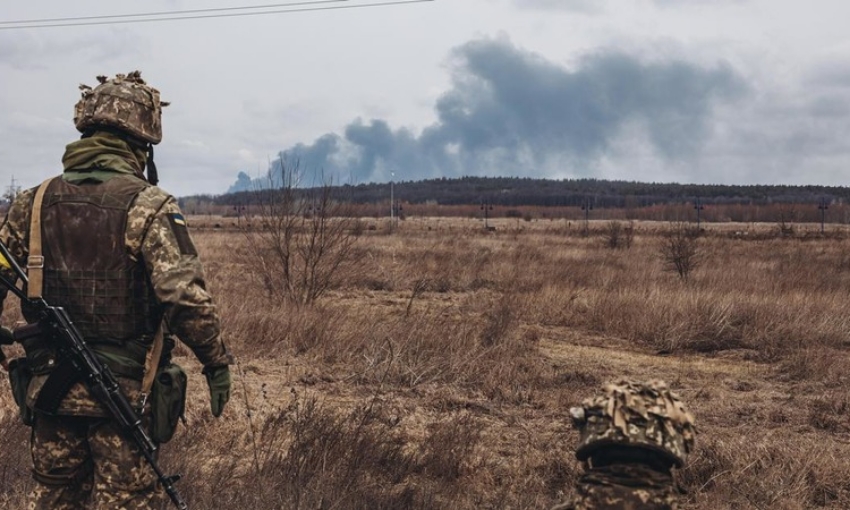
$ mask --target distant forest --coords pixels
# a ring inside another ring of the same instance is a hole
[[[392,193],[398,202],[409,204],[450,205],[475,205],[484,202],[497,206],[580,207],[589,203],[595,208],[638,208],[659,205],[693,203],[724,205],[763,205],[775,203],[797,204],[826,202],[830,204],[850,202],[850,187],[767,185],[736,186],[732,185],[708,185],[577,179],[555,180],[524,178],[487,177],[465,177],[452,179],[443,178],[420,181],[403,181],[394,183]],[[355,204],[388,204],[390,200],[390,183],[339,186],[336,195],[339,199]],[[195,203],[206,202],[221,206],[232,206],[256,203],[254,192],[239,192],[227,195],[184,197],[181,201]]]
[[[453,179],[443,178],[412,182],[386,183],[336,186],[331,190],[336,200],[346,204],[346,216],[377,219],[390,217],[392,210],[398,218],[443,216],[447,217],[541,219],[590,220],[625,220],[730,222],[827,223],[850,224],[850,187],[766,185],[737,186],[729,185],[707,185],[575,179],[557,180],[493,177],[464,177]],[[193,196],[180,198],[180,207],[189,215],[253,216],[261,213],[264,197],[269,198],[267,191],[241,192],[216,196]],[[314,189],[296,189],[295,194],[314,195]],[[395,203],[390,206],[391,192]]]

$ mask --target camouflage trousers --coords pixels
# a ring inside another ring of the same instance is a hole
[[[162,494],[157,490],[155,475],[141,454],[119,432],[117,427],[108,419],[78,416],[49,416],[38,414],[32,428],[31,451],[33,462],[33,476],[37,483],[29,498],[28,510],[65,510],[80,509],[117,510],[121,509],[132,510],[162,508]]]
[[[555,506],[550,510],[677,510],[677,491],[671,474],[660,472],[639,464],[613,464],[600,468],[592,468],[582,475],[576,485],[576,496],[569,502]]]

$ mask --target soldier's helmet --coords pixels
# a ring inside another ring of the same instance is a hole
[[[682,467],[694,446],[695,434],[694,418],[685,408],[678,396],[669,389],[666,383],[656,380],[644,383],[626,380],[605,384],[602,394],[584,400],[581,406],[570,409],[573,425],[581,432],[576,454],[578,460],[586,460],[601,448],[612,446],[624,446],[641,448],[657,452],[678,467]]]
[[[75,106],[74,124],[81,133],[101,126],[119,130],[147,143],[158,144],[162,138],[161,118],[162,108],[169,104],[160,100],[160,94],[158,90],[148,85],[141,77],[140,71],[134,71],[126,75],[118,73],[112,80],[103,75],[96,78],[101,83],[93,88],[87,85],[80,84],[82,96]]]

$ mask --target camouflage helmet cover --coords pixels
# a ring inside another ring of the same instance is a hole
[[[148,143],[157,144],[162,140],[161,117],[161,109],[169,104],[160,100],[160,94],[158,90],[148,85],[141,77],[140,71],[134,71],[126,75],[118,74],[110,80],[105,76],[98,76],[99,85],[93,88],[87,85],[80,84],[82,96],[75,106],[74,124],[81,133],[98,126],[105,126],[120,130]]]
[[[695,436],[694,418],[685,408],[678,396],[667,388],[666,382],[656,380],[645,383],[623,380],[605,385],[603,394],[584,400],[581,407],[574,407],[570,411],[573,423],[581,434],[575,456],[580,460],[585,460],[601,447],[616,445],[644,448],[661,453],[679,467],[683,466],[694,446]]]

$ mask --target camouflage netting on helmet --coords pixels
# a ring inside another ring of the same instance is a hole
[[[695,429],[693,416],[687,411],[677,395],[671,391],[663,381],[652,381],[645,383],[623,380],[605,385],[603,394],[584,400],[581,406],[570,409],[574,425],[579,429],[580,438],[576,453],[579,460],[585,460],[600,448],[613,445],[637,447],[659,452],[681,467],[685,462],[694,445]]]
[[[161,109],[169,103],[160,102],[160,94],[158,90],[148,85],[141,77],[139,71],[133,71],[127,75],[119,74],[110,80],[103,76],[96,77],[101,84],[94,88],[81,84],[82,97],[75,106],[74,122],[77,129],[82,132],[101,126],[117,129],[143,141],[156,145],[162,140],[161,118]]]

